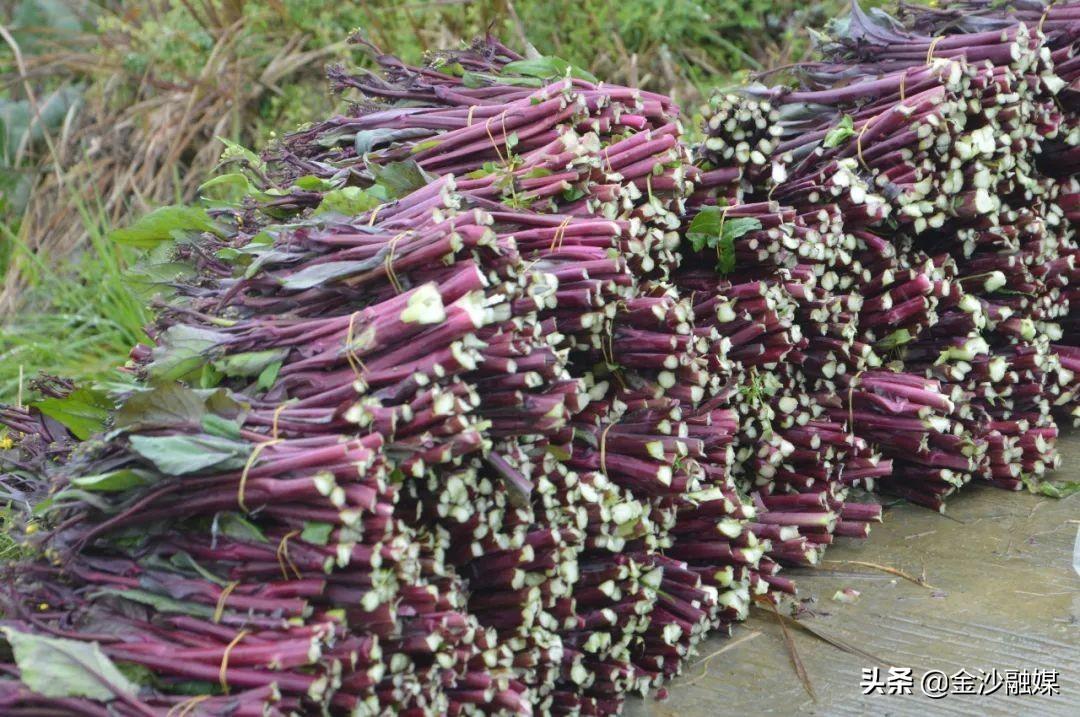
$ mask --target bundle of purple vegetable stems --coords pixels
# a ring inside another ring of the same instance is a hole
[[[7,493],[29,506],[22,537],[34,556],[9,565],[0,626],[10,651],[0,663],[0,710],[6,715],[135,715],[618,714],[626,695],[655,689],[680,673],[701,640],[746,618],[750,605],[796,592],[781,566],[815,566],[834,540],[865,538],[883,513],[877,492],[943,511],[947,497],[973,480],[1016,491],[1057,467],[1057,427],[1080,419],[1080,259],[1075,228],[1080,211],[1080,3],[959,1],[931,9],[905,5],[897,18],[858,7],[824,32],[819,61],[785,69],[794,82],[717,91],[702,112],[701,141],[688,141],[679,108],[665,95],[604,83],[553,58],[526,59],[493,39],[433,56],[419,68],[377,52],[379,72],[331,68],[331,83],[360,100],[350,110],[287,135],[261,157],[230,149],[222,173],[203,187],[206,220],[170,228],[151,252],[166,279],[156,321],[126,367],[133,380],[93,396],[109,405],[106,431],[79,441],[50,411],[6,407],[0,414],[13,444],[1,454]],[[38,386],[55,405],[92,395],[59,379]],[[49,659],[82,675],[48,678]]]

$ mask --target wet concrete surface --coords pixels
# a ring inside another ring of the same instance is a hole
[[[838,562],[825,562],[822,568],[785,571],[796,578],[805,609],[799,619],[824,636],[833,637],[878,659],[846,652],[809,633],[790,627],[789,632],[817,698],[812,700],[796,673],[775,616],[759,607],[731,638],[713,637],[703,643],[682,676],[667,687],[670,695],[664,702],[650,698],[630,700],[627,712],[635,717],[700,717],[728,714],[807,715],[1080,715],[1080,577],[1073,567],[1075,549],[1080,551],[1080,493],[1062,500],[971,485],[950,501],[945,516],[904,503],[886,511],[884,524],[875,525],[868,541],[843,540],[826,552],[825,561],[862,561],[896,568],[916,577],[924,575],[928,588],[875,569]],[[991,695],[953,694],[934,700],[920,693],[920,680],[927,671],[940,670],[950,677],[962,669],[974,675],[980,688],[982,673],[996,669],[1003,680],[1007,670],[1057,670],[1059,693],[1053,696],[1007,696],[1005,685]],[[911,668],[914,684],[910,695],[862,694],[862,669],[878,666],[883,681],[892,667]],[[1064,461],[1054,478],[1080,481],[1080,431],[1072,430],[1059,441]],[[834,593],[849,587],[861,593],[853,604],[834,601]],[[726,651],[707,661],[702,658],[726,647]]]

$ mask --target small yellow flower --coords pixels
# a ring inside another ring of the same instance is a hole
[[[5,436],[2,438],[0,438],[0,450],[7,450],[11,449],[14,445],[13,440],[9,436]]]

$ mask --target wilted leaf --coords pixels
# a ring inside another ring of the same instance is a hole
[[[1080,481],[1053,481],[1039,480],[1033,477],[1022,478],[1022,482],[1028,488],[1029,492],[1038,494],[1057,499],[1064,499],[1076,493],[1080,492]]]
[[[191,602],[185,602],[163,595],[139,589],[123,589],[105,588],[94,593],[92,597],[98,597],[104,595],[111,595],[149,606],[162,613],[179,614],[208,619],[213,618],[214,608],[209,606]]]
[[[437,180],[437,177],[423,170],[415,160],[405,160],[381,165],[368,163],[367,168],[372,174],[376,183],[384,188],[387,195],[384,199],[396,199],[407,195]]]
[[[425,136],[431,134],[428,130],[413,128],[376,128],[357,132],[354,138],[354,144],[357,155],[362,156],[379,146],[407,139]]]
[[[238,513],[219,513],[214,519],[211,532],[213,536],[222,535],[236,540],[266,543],[270,542],[259,528]]]
[[[102,651],[96,642],[84,642],[43,636],[18,631],[9,627],[0,628],[11,646],[21,679],[29,689],[46,697],[57,698],[87,698],[104,702],[112,701],[119,694],[134,696],[139,689],[125,677]]]

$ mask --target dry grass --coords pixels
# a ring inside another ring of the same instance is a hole
[[[241,0],[228,0],[217,7],[205,1],[190,9],[215,39],[202,70],[183,84],[159,82],[148,72],[133,85],[120,67],[111,66],[87,48],[101,39],[94,35],[73,39],[74,48],[39,54],[17,63],[17,77],[7,79],[7,83],[20,82],[32,96],[31,82],[45,76],[90,80],[93,89],[78,112],[71,111],[57,136],[47,135],[47,151],[40,156],[39,176],[19,226],[18,242],[25,250],[13,258],[0,293],[0,316],[19,308],[31,269],[29,253],[41,256],[68,256],[86,241],[87,232],[80,208],[90,206],[112,226],[164,203],[193,200],[196,189],[216,162],[223,146],[214,137],[240,137],[265,94],[281,91],[279,85],[299,71],[320,74],[325,59],[340,51],[344,42],[315,50],[302,50],[304,36],[297,31],[282,39],[278,52],[265,65],[238,51]],[[16,57],[22,59],[14,39],[5,32]]]

